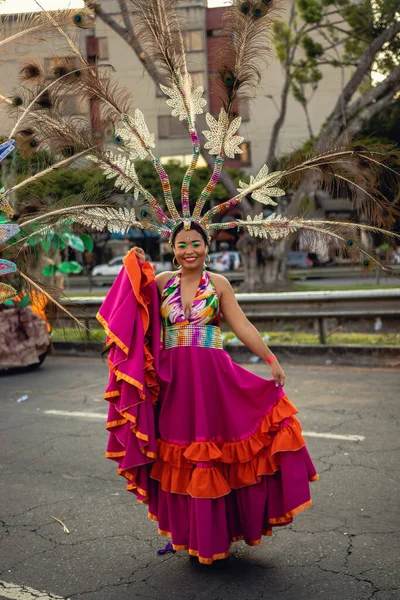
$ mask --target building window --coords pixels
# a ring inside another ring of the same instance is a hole
[[[98,59],[101,60],[107,60],[109,59],[108,38],[106,37],[99,37],[97,38],[98,44]]]
[[[196,52],[203,51],[204,47],[203,42],[203,30],[191,30],[189,31],[183,31],[182,33],[186,52]]]
[[[240,146],[240,147],[243,153],[238,155],[239,161],[240,159],[241,166],[251,166],[251,143],[249,142],[243,142]]]
[[[204,90],[205,88],[206,90],[206,80],[204,71],[199,71],[195,72],[191,72],[190,74],[192,78],[193,83],[193,87],[194,89],[199,86],[202,86]],[[162,91],[159,85],[160,84],[156,84],[156,97],[159,98],[163,98],[167,99],[167,97]]]
[[[158,134],[160,139],[177,138],[182,138],[187,137],[188,131],[184,124],[177,118],[169,115],[163,116],[158,116]]]

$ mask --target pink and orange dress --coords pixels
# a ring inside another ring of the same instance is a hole
[[[125,272],[120,275],[100,311],[99,319],[106,328],[110,345],[110,379],[105,396],[110,402],[108,425],[110,432],[107,456],[119,462],[119,473],[127,478],[127,488],[136,494],[138,500],[147,503],[149,517],[158,523],[159,534],[171,537],[174,550],[186,550],[205,564],[227,557],[231,543],[242,539],[251,546],[259,544],[263,535],[272,535],[272,527],[290,524],[295,514],[311,505],[309,483],[318,477],[305,445],[295,408],[280,387],[233,362],[222,346],[219,300],[209,273],[204,271],[188,318],[184,314],[180,291],[180,272],[176,273],[165,285],[159,306],[151,275],[145,265],[140,268],[130,252],[125,262]],[[136,329],[136,336],[120,327],[116,313],[133,309],[138,318],[124,319],[125,325]],[[145,350],[137,366],[138,356],[141,346]],[[162,324],[156,318],[159,311]],[[125,291],[130,299],[127,305]]]

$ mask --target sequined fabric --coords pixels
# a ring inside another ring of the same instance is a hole
[[[167,349],[175,347],[188,346],[195,346],[200,347],[221,349],[223,348],[221,332],[219,326],[205,325],[198,326],[189,324],[190,325],[174,326],[164,328],[164,348]]]
[[[204,270],[191,308],[190,314],[188,318],[185,315],[181,299],[181,273],[177,272],[166,284],[162,292],[161,303],[161,315],[164,329],[171,326],[194,325],[212,325],[219,326],[219,304],[218,297],[210,276],[208,272]]]

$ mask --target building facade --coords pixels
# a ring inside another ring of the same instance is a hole
[[[191,155],[190,139],[184,124],[172,116],[164,95],[144,69],[140,60],[122,37],[97,17],[93,29],[69,30],[84,56],[90,61],[97,61],[99,69],[112,76],[132,93],[132,108],[139,108],[145,113],[148,129],[156,134],[156,154],[165,161],[172,159],[187,163]],[[284,80],[284,76],[278,60],[274,58],[264,70],[256,99],[239,107],[242,118],[240,133],[245,139],[242,147],[243,153],[227,163],[253,173],[257,171],[266,160],[269,139],[274,122],[278,114],[277,109]],[[208,104],[208,110],[215,115],[219,113],[220,102],[213,83],[213,56],[219,35],[224,8],[207,9],[207,0],[193,0],[181,4],[179,9],[190,71],[195,84],[203,86]],[[19,87],[18,74],[24,61],[34,61],[47,67],[52,64],[54,54],[59,53],[68,56],[71,50],[53,33],[38,38],[34,36],[24,38],[9,46],[0,68],[1,93],[10,99]],[[286,119],[281,131],[277,151],[278,155],[292,151],[309,138],[305,116],[299,103],[290,96]],[[329,76],[324,78],[316,95],[309,108],[314,132],[318,132],[324,120],[336,101],[341,88],[340,73],[330,69]],[[0,107],[0,135],[6,136],[17,116],[16,111],[5,110],[4,102]],[[102,9],[122,26],[122,21],[118,2],[114,0],[103,0]],[[72,95],[65,99],[65,111],[69,114],[81,114],[89,110]],[[203,116],[198,119],[198,128],[207,127]],[[16,17],[13,23],[17,29],[20,23]],[[135,15],[132,20],[135,27]]]

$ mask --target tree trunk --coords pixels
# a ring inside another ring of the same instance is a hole
[[[237,249],[240,251],[244,268],[244,280],[240,287],[240,292],[257,292],[261,290],[262,286],[260,278],[257,255],[257,243],[255,239],[248,234],[246,232],[239,240],[237,244]]]

